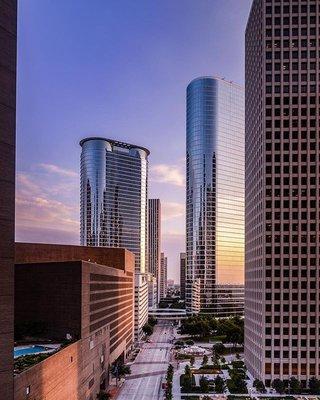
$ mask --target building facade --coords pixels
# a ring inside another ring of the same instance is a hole
[[[1,173],[0,182],[1,186],[0,199],[0,234],[1,238],[0,245],[0,316],[0,398],[11,400],[13,396],[13,347],[14,343],[13,336],[14,327],[13,316],[14,276],[14,231],[15,209],[15,136],[16,106],[16,52],[17,30],[17,7],[16,0],[0,1],[0,128],[0,167]]]
[[[186,266],[186,253],[180,253],[180,295],[181,299],[185,300],[185,284]]]
[[[319,163],[319,22],[320,15],[319,1],[271,0],[254,0],[252,6],[246,30],[246,217],[245,304],[245,362],[253,377],[263,380],[268,385],[277,378],[286,380],[293,376],[300,380],[305,387],[311,376],[319,377],[319,309],[320,305],[319,288]]]
[[[153,274],[152,273],[148,273],[148,305],[149,309],[152,308],[152,309],[157,307],[158,301],[158,288],[157,281]]]
[[[217,283],[237,283],[243,281],[244,253],[244,90],[240,86],[222,79],[213,77],[203,77],[193,80],[187,87],[187,151],[186,230],[186,308],[189,313],[193,312],[212,313],[215,306],[214,290]],[[201,298],[195,300],[195,287]]]
[[[219,318],[229,317],[234,316],[244,316],[244,285],[228,284],[230,285],[224,284],[215,286],[214,295],[215,299],[214,304],[213,315]]]
[[[15,374],[14,381],[14,400],[22,400],[29,398],[43,400],[63,400],[96,399],[99,392],[108,388],[110,367],[114,361],[125,361],[133,343],[134,323],[134,255],[125,249],[17,243],[16,247],[15,284],[15,321],[17,327],[40,322],[44,328],[41,338],[41,343],[63,343],[69,337],[70,343],[45,359],[45,360]],[[26,347],[25,338],[21,338]],[[38,345],[33,342],[29,345]]]
[[[157,301],[159,301],[160,292],[158,288],[160,287],[160,274],[161,234],[161,206],[160,199],[149,199],[148,202],[148,266],[148,271],[156,278],[157,292]]]
[[[160,300],[166,297],[167,295],[167,257],[165,257],[165,255],[162,251],[161,255],[160,266]]]
[[[126,248],[135,254],[135,273],[144,275],[148,272],[147,261],[147,217],[148,157],[149,153],[147,149],[137,146],[113,140],[96,137],[83,139],[80,143],[82,148],[81,157],[81,244],[89,246],[102,246]],[[141,294],[148,290],[147,276],[136,278],[135,283],[143,286],[136,288],[136,295],[141,297],[136,298],[135,321],[141,327],[135,331],[140,337],[142,333],[141,326],[146,322],[148,310],[148,298]]]

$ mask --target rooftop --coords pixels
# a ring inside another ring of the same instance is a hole
[[[124,142],[112,139],[101,137],[89,137],[81,140],[79,144],[81,145],[79,146],[83,146],[84,143],[91,140],[100,140],[105,141],[116,147],[124,148],[129,150],[132,149],[140,149],[146,152],[148,156],[149,154],[150,156],[150,152],[147,148],[137,145],[131,144]]]

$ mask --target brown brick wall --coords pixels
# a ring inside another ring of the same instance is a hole
[[[92,263],[84,262],[83,275],[83,305],[82,336],[92,336],[98,330],[107,325],[110,330],[110,358],[112,363],[126,348],[127,343],[132,343],[133,337],[134,301],[134,279],[131,273],[95,264],[93,269]],[[132,269],[135,261],[131,258]],[[130,339],[126,343],[126,338]]]
[[[32,321],[40,321],[45,323],[48,330],[46,335],[53,339],[61,340],[66,337],[67,332],[79,340],[81,332],[81,262],[75,260],[74,262],[23,264],[16,264],[15,269],[15,324]]]
[[[109,330],[106,328],[97,333],[95,338],[94,347],[90,349],[90,344],[88,339],[84,339],[72,344],[46,359],[14,377],[14,400],[80,400],[95,399],[100,390],[100,385],[105,378],[108,384],[109,337]],[[26,388],[30,386],[30,396],[26,395]]]
[[[28,399],[33,400],[35,399],[40,400],[44,399],[49,400],[78,400],[80,392],[81,372],[79,368],[81,356],[81,340],[62,350],[40,363],[32,367],[20,374],[15,376],[14,381],[14,400],[23,400]],[[30,385],[30,395],[26,397],[26,388]]]
[[[16,243],[15,248],[15,263],[45,262],[76,261],[90,261],[102,265],[122,270],[126,267],[126,271],[133,272],[132,266],[134,263],[134,254],[122,248],[92,247],[82,246],[60,245],[29,243]]]
[[[62,336],[78,329],[81,345],[77,355],[77,367],[69,365],[64,356],[65,349],[15,378],[15,400],[25,399],[24,395],[27,386],[31,385],[33,396],[27,399],[47,400],[86,399],[95,399],[104,376],[108,377],[108,366],[120,356],[125,356],[132,343],[133,336],[134,298],[134,277],[132,273],[134,266],[134,259],[129,252],[117,249],[109,249],[110,262],[103,254],[107,266],[87,261],[66,261],[67,254],[75,260],[79,257],[77,250],[69,249],[65,245],[61,251],[55,244],[51,253],[51,245],[44,246],[17,244],[16,260],[31,262],[16,265],[15,282],[15,315],[17,322],[37,319],[46,321],[49,329],[47,335]],[[97,260],[91,248],[85,247],[80,252],[81,258],[85,258],[84,249],[88,249],[91,261]],[[55,386],[66,386],[53,395],[49,388]],[[53,254],[64,261],[58,262],[48,262],[48,258],[54,260]],[[64,381],[64,368],[69,382]],[[100,248],[98,256],[102,259]],[[104,354],[104,363],[100,362]],[[67,347],[72,350],[74,345]],[[112,252],[117,253],[113,258]],[[112,263],[117,266],[111,268]],[[77,249],[77,246],[69,246]]]
[[[10,400],[13,396],[13,365],[12,361],[13,341],[13,268],[14,246],[14,214],[15,178],[15,126],[16,78],[16,0],[0,0],[0,7],[0,129],[0,184],[1,188],[0,195],[0,297],[0,399]]]

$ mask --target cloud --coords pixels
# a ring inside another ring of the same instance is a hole
[[[163,201],[162,204],[162,218],[164,221],[176,218],[183,217],[185,214],[185,204],[180,203],[176,202],[169,202]]]
[[[176,165],[161,164],[157,164],[150,168],[150,179],[155,182],[171,184],[176,186],[183,187],[185,186],[185,175],[182,166]]]
[[[68,177],[78,177],[78,173],[72,170],[62,168],[56,165],[52,164],[41,163],[37,165],[39,167],[45,171],[49,173],[52,173]]]
[[[78,179],[77,174],[72,171],[50,164],[41,164],[40,167],[36,166],[29,171],[18,171],[17,176],[16,201],[16,239],[20,241],[34,241],[35,237],[49,243],[57,242],[57,238],[61,238],[60,243],[74,243],[75,237],[79,237],[79,196]],[[65,240],[69,238],[67,242]]]

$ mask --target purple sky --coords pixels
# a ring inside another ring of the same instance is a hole
[[[79,243],[79,139],[90,135],[104,136],[144,146],[151,150],[149,197],[161,197],[163,210],[162,237],[163,249],[168,257],[168,278],[178,279],[179,252],[184,251],[185,179],[185,89],[190,80],[201,75],[218,75],[239,83],[244,81],[244,29],[252,0],[54,0],[28,0],[19,2],[18,104],[17,111],[17,183],[16,240],[21,241],[35,241],[53,243]]]

